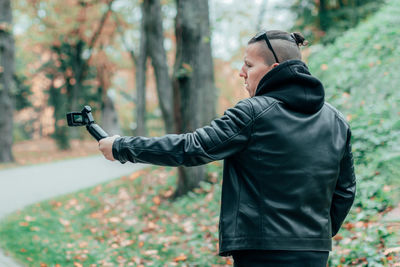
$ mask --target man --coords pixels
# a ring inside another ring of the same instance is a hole
[[[356,183],[350,141],[351,135],[349,126],[338,111],[324,101],[324,90],[321,82],[310,74],[306,66],[301,60],[299,46],[304,44],[304,38],[298,33],[291,34],[280,31],[261,32],[250,40],[246,49],[243,66],[240,73],[250,97],[239,102],[234,108],[228,109],[222,117],[213,121],[211,125],[198,129],[192,133],[165,136],[157,138],[131,137],[111,137],[100,141],[100,149],[107,159],[175,166],[194,166],[225,158],[224,167],[219,230],[220,256],[233,255],[236,266],[325,266],[331,247],[331,239],[338,231],[354,200]]]

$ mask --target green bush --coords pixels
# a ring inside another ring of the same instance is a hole
[[[356,200],[350,215],[345,223],[346,227],[341,230],[336,244],[338,252],[334,252],[331,258],[331,264],[360,265],[378,266],[387,264],[392,255],[385,255],[384,251],[389,245],[394,234],[387,231],[380,221],[383,214],[394,202],[399,200],[400,168],[400,92],[398,88],[400,81],[400,28],[394,25],[400,25],[400,1],[390,1],[384,7],[366,22],[353,29],[348,31],[331,45],[313,47],[314,51],[309,60],[310,71],[322,81],[326,90],[326,100],[338,108],[349,121],[352,129],[352,142],[358,186]]]

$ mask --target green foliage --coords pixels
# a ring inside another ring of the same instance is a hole
[[[14,142],[18,142],[27,140],[32,139],[33,127],[33,122],[34,121],[30,120],[26,122],[24,122],[14,121],[13,128],[13,138]]]
[[[72,111],[71,109],[76,106],[81,107],[88,104],[95,108],[101,103],[101,93],[98,92],[97,88],[90,83],[96,76],[96,72],[94,67],[89,66],[85,53],[87,53],[87,45],[83,40],[79,40],[75,43],[70,43],[64,40],[61,36],[59,44],[53,44],[51,48],[53,55],[38,71],[45,71],[47,78],[51,81],[51,85],[48,91],[49,95],[48,103],[54,107],[55,131],[52,136],[60,149],[67,149],[70,147],[69,142],[69,131],[66,120],[66,113]]]
[[[338,263],[350,265],[364,264],[368,263],[372,266],[379,266],[386,263],[388,255],[384,255],[384,250],[387,246],[388,241],[393,234],[387,231],[379,221],[384,213],[395,201],[399,200],[400,170],[400,93],[398,89],[400,82],[400,50],[398,45],[400,41],[400,29],[394,26],[400,24],[400,2],[391,0],[385,7],[366,22],[353,29],[348,31],[331,45],[318,47],[316,52],[309,58],[309,66],[311,71],[315,76],[319,77],[325,86],[327,100],[343,112],[349,121],[352,129],[352,143],[358,184],[356,200],[350,215],[347,220],[347,225],[355,225],[359,222],[358,227],[344,227],[339,234],[344,239],[337,242],[339,251],[353,251],[342,254],[334,252],[331,262],[335,267]],[[365,242],[366,237],[370,242]]]
[[[291,7],[292,11],[297,15],[296,23],[294,29],[303,32],[306,38],[310,41],[321,41],[325,44],[333,42],[337,38],[341,36],[346,31],[354,27],[363,19],[376,12],[385,1],[386,0],[366,0],[362,1],[354,0],[345,1],[341,0],[335,0],[331,1],[323,0],[319,1],[309,0],[296,0]]]
[[[27,85],[27,77],[26,77],[21,74],[19,75],[14,75],[14,79],[16,90],[15,95],[14,93],[15,101],[15,108],[16,110],[20,110],[32,106],[32,104],[29,99],[29,97],[33,94],[29,85]]]

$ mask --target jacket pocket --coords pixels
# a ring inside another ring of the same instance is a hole
[[[261,220],[260,211],[257,207],[247,203],[240,203],[238,209],[236,226],[235,237],[247,236],[255,236],[260,237],[261,231]]]

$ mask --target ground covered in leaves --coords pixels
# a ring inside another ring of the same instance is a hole
[[[218,245],[218,226],[221,185],[221,167],[219,162],[209,165],[210,174],[207,181],[192,193],[175,201],[170,200],[176,181],[176,170],[172,168],[149,168],[101,185],[30,206],[12,215],[0,223],[0,245],[10,254],[29,266],[214,266],[232,266],[232,259],[217,257]],[[335,238],[335,246],[329,260],[330,266],[399,266],[400,258],[400,247],[398,235],[399,225],[382,222],[382,217],[391,207],[385,204],[385,211],[379,212],[369,206],[363,207],[358,204],[364,200],[357,199],[352,211],[339,233]]]
[[[220,168],[218,163],[211,166],[210,181],[202,183],[201,187],[187,196],[173,202],[169,200],[175,186],[175,169],[169,168],[148,169],[93,188],[45,202],[33,205],[7,218],[0,226],[0,235],[5,237],[0,242],[10,254],[30,266],[228,266],[232,263],[230,258],[222,258],[216,255],[218,248],[218,228],[220,189],[220,183],[217,179]]]

